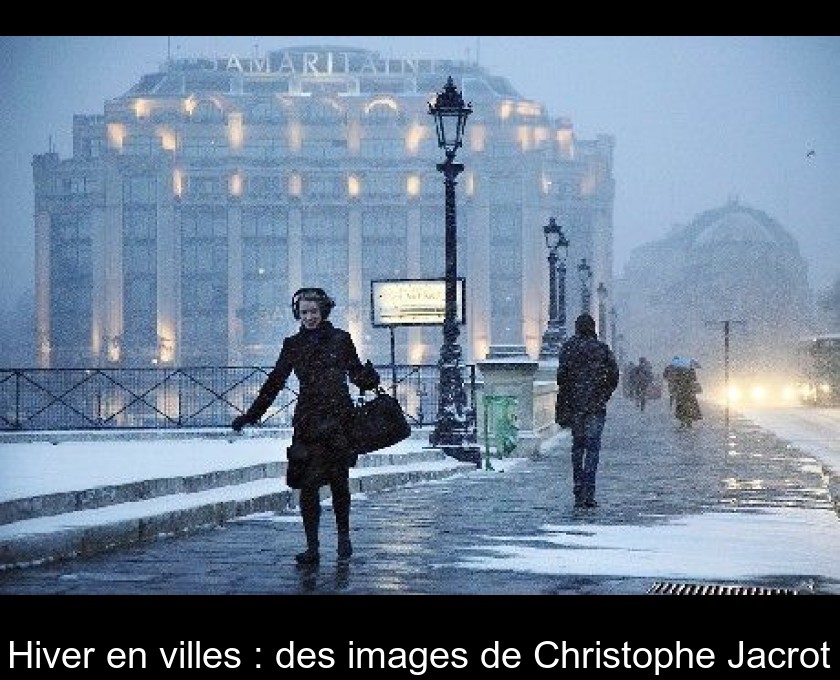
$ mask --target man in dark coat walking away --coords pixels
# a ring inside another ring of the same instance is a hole
[[[563,427],[570,427],[572,436],[571,458],[573,469],[573,489],[576,508],[595,508],[598,504],[595,498],[596,476],[599,460],[602,433],[606,417],[606,405],[619,383],[619,369],[613,353],[609,346],[597,338],[595,321],[591,315],[584,313],[577,317],[575,324],[575,334],[563,344],[560,350],[557,373],[558,395],[558,412],[567,411],[571,414],[569,421],[557,422]]]
[[[307,546],[306,550],[296,555],[296,561],[304,567],[319,564],[320,487],[329,484],[336,525],[338,559],[345,560],[352,555],[349,520],[351,500],[349,485],[349,468],[356,465],[358,454],[346,433],[354,409],[347,378],[361,390],[373,390],[379,385],[379,375],[370,363],[362,364],[350,334],[326,321],[335,303],[321,288],[305,288],[297,291],[292,298],[293,317],[302,322],[298,332],[284,339],[279,357],[251,406],[233,421],[232,428],[239,432],[243,426],[257,423],[284,387],[293,370],[296,374],[300,389],[293,418],[293,441],[289,448],[286,479],[289,487],[300,490],[300,506]]]

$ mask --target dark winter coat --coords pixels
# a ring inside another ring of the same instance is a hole
[[[613,353],[607,344],[593,336],[576,334],[566,341],[560,349],[557,373],[558,395],[558,403],[565,403],[568,409],[575,414],[590,413],[597,413],[605,410],[608,401],[619,383],[619,369]]]
[[[634,380],[636,385],[637,392],[643,392],[647,390],[653,381],[654,377],[651,364],[645,360],[641,360],[636,368]]]
[[[299,391],[292,422],[294,430],[293,441],[303,445],[308,454],[305,461],[288,461],[287,482],[291,488],[327,484],[334,474],[345,474],[356,464],[358,455],[347,436],[347,424],[354,408],[347,378],[361,390],[374,389],[379,383],[379,375],[369,363],[362,365],[350,334],[324,320],[316,330],[309,330],[301,326],[299,332],[284,339],[279,357],[246,415],[248,422],[257,423],[282,389],[293,370],[299,382]]]
[[[678,420],[686,422],[702,419],[702,412],[696,395],[702,390],[694,368],[676,368],[671,372],[675,403],[675,415]]]

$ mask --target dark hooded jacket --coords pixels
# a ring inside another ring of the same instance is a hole
[[[347,378],[361,390],[371,390],[378,386],[380,377],[370,363],[362,364],[350,334],[324,320],[317,329],[309,330],[302,326],[296,334],[285,338],[277,362],[265,381],[253,403],[245,414],[249,422],[256,423],[274,401],[293,371],[298,379],[299,391],[292,422],[294,429],[293,439],[303,444],[310,454],[305,462],[289,461],[287,471],[287,483],[294,488],[315,484],[327,484],[331,473],[345,470],[356,464],[358,455],[347,436],[347,423],[354,409]]]
[[[613,353],[607,344],[597,339],[593,322],[589,324],[589,317],[576,324],[576,333],[563,344],[560,350],[557,373],[558,395],[558,402],[565,403],[574,414],[587,413],[597,413],[605,410],[607,403],[619,382],[619,370]]]

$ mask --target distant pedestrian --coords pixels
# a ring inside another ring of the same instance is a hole
[[[239,432],[243,426],[257,423],[283,388],[294,370],[299,382],[299,393],[292,422],[294,428],[286,475],[288,487],[300,489],[299,501],[307,547],[294,558],[300,566],[313,566],[319,563],[319,525],[321,510],[320,487],[329,484],[337,531],[337,553],[340,561],[351,557],[349,468],[355,466],[358,456],[347,436],[346,424],[352,413],[353,404],[348,385],[348,377],[361,390],[371,390],[379,385],[379,375],[370,363],[362,364],[350,334],[332,325],[327,319],[335,303],[322,288],[302,288],[294,294],[291,305],[294,318],[302,322],[298,332],[284,339],[278,359],[248,410],[233,420],[232,428]],[[301,452],[292,458],[291,451]]]
[[[626,364],[621,374],[622,393],[624,397],[635,400],[636,388],[637,367],[635,363],[631,361]]]
[[[675,356],[671,363],[672,370],[670,374],[673,386],[675,407],[674,414],[679,423],[680,429],[690,429],[694,421],[702,419],[702,414],[697,396],[702,390],[695,370],[700,365],[694,360]]]
[[[575,324],[575,334],[564,343],[560,349],[557,372],[558,404],[564,404],[572,414],[568,423],[572,437],[571,460],[573,471],[573,490],[576,508],[593,508],[598,506],[595,494],[602,434],[606,418],[606,405],[619,383],[619,369],[613,353],[609,346],[597,338],[595,321],[591,315],[584,313],[577,317]]]
[[[639,358],[639,362],[635,369],[634,387],[636,404],[642,412],[644,411],[651,387],[654,379],[652,366],[645,356]]]

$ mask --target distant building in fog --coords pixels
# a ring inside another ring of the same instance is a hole
[[[458,160],[467,166],[457,185],[458,275],[467,280],[466,324],[459,339],[467,362],[485,358],[491,344],[522,345],[536,358],[547,319],[548,273],[542,225],[555,216],[570,240],[567,314],[570,326],[581,304],[575,266],[583,256],[593,267],[592,291],[600,284],[612,295],[613,139],[605,134],[593,140],[577,140],[569,119],[549,117],[542,104],[524,99],[506,80],[473,63],[425,59],[388,58],[360,49],[320,46],[268,52],[264,57],[171,59],[119,97],[105,102],[103,115],[74,115],[72,159],[49,153],[34,156],[36,256],[37,364],[44,367],[99,365],[265,365],[275,361],[281,337],[295,328],[289,309],[291,295],[300,286],[324,286],[336,299],[335,321],[352,332],[362,355],[382,364],[390,360],[389,332],[370,323],[370,281],[444,277],[444,184],[436,166],[442,159],[427,106],[451,75],[473,109]],[[396,328],[396,360],[400,363],[435,363],[443,340],[440,327]]]
[[[623,333],[626,361],[635,361],[642,355],[652,360],[659,370],[676,354],[685,354],[697,358],[703,366],[703,375],[722,371],[724,350],[723,321],[730,320],[730,356],[732,368],[777,366],[790,358],[791,344],[809,330],[812,310],[806,263],[801,256],[796,240],[777,222],[762,211],[732,200],[721,207],[700,213],[690,224],[677,227],[666,238],[641,246],[632,252],[619,283],[618,312]]]

